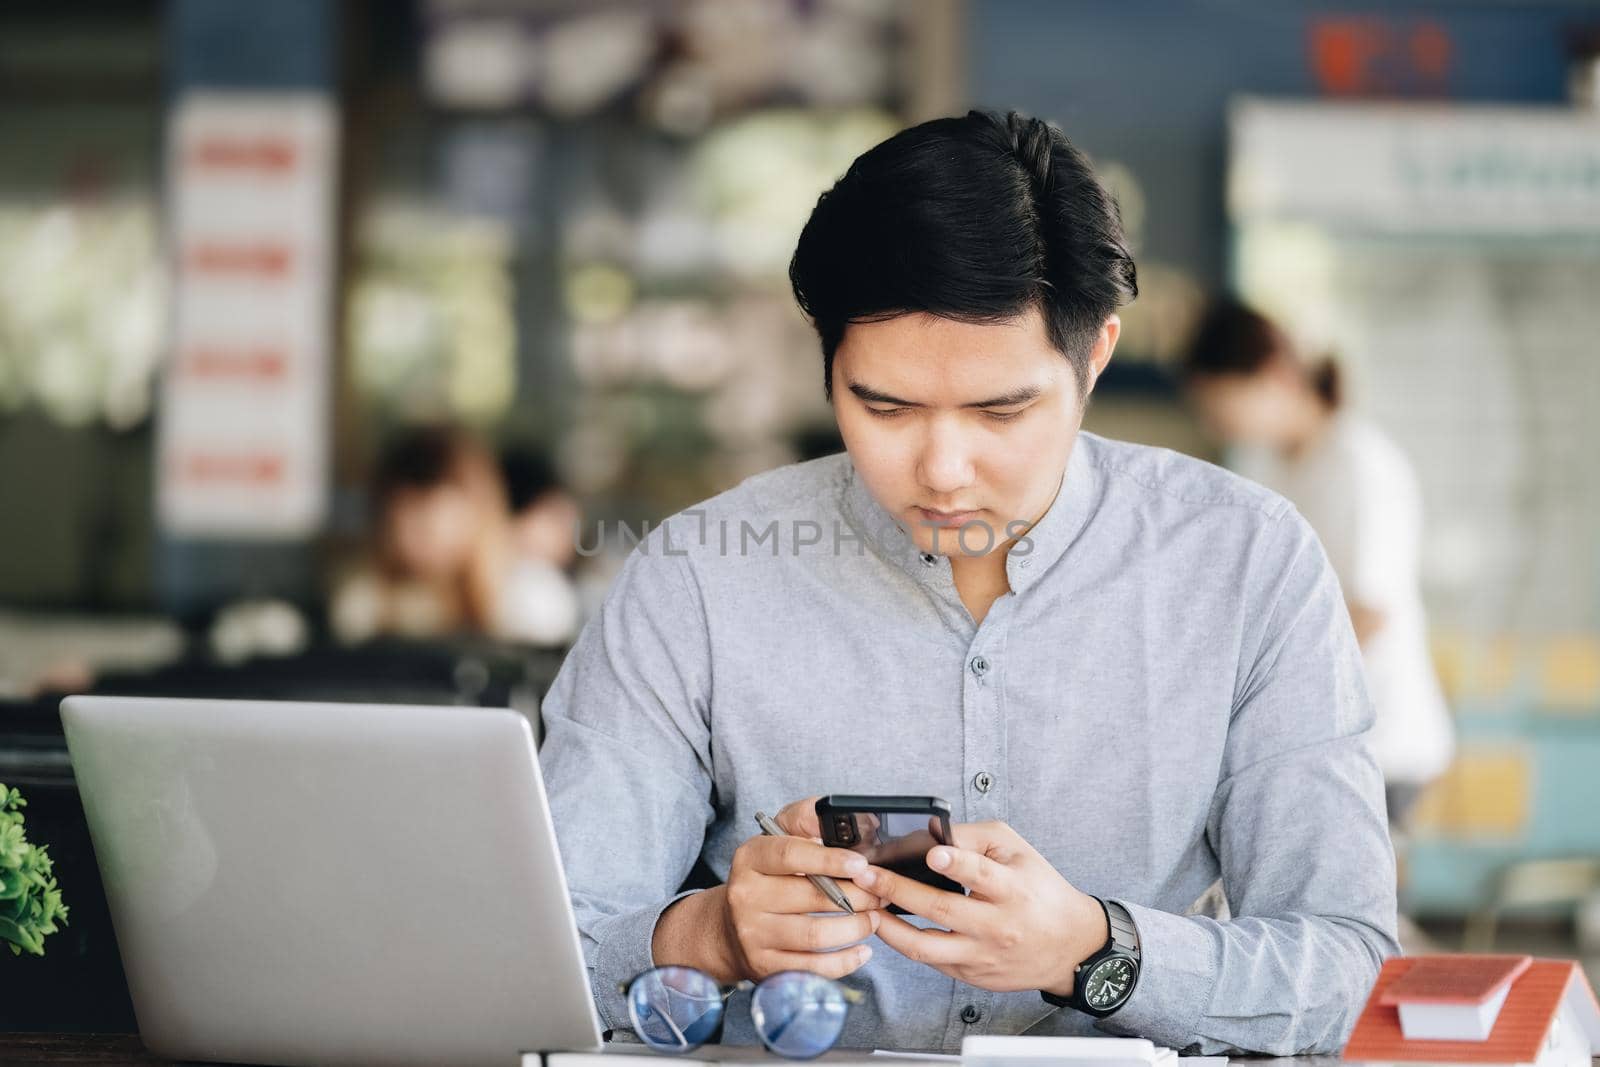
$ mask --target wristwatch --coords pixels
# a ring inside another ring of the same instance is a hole
[[[1072,993],[1064,998],[1041,990],[1042,999],[1053,1005],[1072,1008],[1098,1018],[1110,1016],[1123,1006],[1131,996],[1139,978],[1141,960],[1137,930],[1128,911],[1118,903],[1095,898],[1105,911],[1111,936],[1103,947],[1088,957],[1076,967]]]

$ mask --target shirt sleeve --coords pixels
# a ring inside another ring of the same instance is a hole
[[[1124,900],[1139,933],[1143,969],[1133,995],[1120,1011],[1097,1024],[1108,1032],[1145,1037],[1170,1047],[1207,1054],[1239,1051],[1277,1055],[1332,1053],[1342,1048],[1385,958],[1397,954],[1395,860],[1385,818],[1381,778],[1366,740],[1374,715],[1362,679],[1359,655],[1337,581],[1316,538],[1297,512],[1278,518],[1267,574],[1256,598],[1264,606],[1259,621],[1247,627],[1222,769],[1205,832],[1220,864],[1231,920],[1182,917]]]
[[[712,819],[710,752],[710,653],[704,610],[688,564],[662,536],[663,526],[636,547],[594,619],[585,626],[541,706],[545,734],[540,761],[596,1005],[608,1029],[625,1029],[631,1025],[618,985],[653,965],[651,945],[655,923],[691,870]]]

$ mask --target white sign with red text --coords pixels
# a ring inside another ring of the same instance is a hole
[[[170,253],[174,274],[173,332],[159,415],[158,505],[163,531],[176,536],[263,539],[305,537],[321,528],[327,509],[334,256],[337,116],[330,98],[314,93],[241,93],[200,91],[184,95],[174,108],[168,135]]]

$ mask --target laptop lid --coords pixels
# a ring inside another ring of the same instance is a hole
[[[519,1050],[597,1048],[601,1037],[527,719],[510,710],[79,696],[62,701],[62,719],[142,1037],[153,1053],[178,1058],[285,1064],[516,1064]]]

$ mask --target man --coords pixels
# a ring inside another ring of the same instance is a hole
[[[639,547],[565,663],[544,705],[547,738],[541,755],[597,1002],[610,1027],[629,1025],[617,984],[652,965],[689,964],[726,981],[801,968],[840,978],[868,995],[849,1017],[842,1045],[956,1051],[967,1033],[1120,1034],[1202,1051],[1327,1052],[1340,1047],[1395,936],[1394,872],[1378,774],[1365,740],[1373,718],[1341,593],[1313,533],[1281,498],[1203,463],[1078,432],[1086,399],[1111,357],[1135,277],[1115,208],[1080,152],[1042,121],[975,113],[908,129],[863,155],[819,202],[800,239],[790,277],[821,338],[825,378],[847,453],[767,473],[670,520]],[[833,793],[938,794],[954,806],[956,848],[932,848],[927,861],[971,890],[944,894],[820,845],[809,797]],[[1106,951],[1130,956],[1135,977],[1090,1011],[1075,969]],[[841,878],[856,914],[835,912],[804,873]],[[1186,914],[1219,878],[1233,918]],[[757,838],[753,812],[778,808],[791,838]],[[723,883],[675,896],[698,857]],[[724,1041],[754,1044],[747,1012],[731,1008]]]

